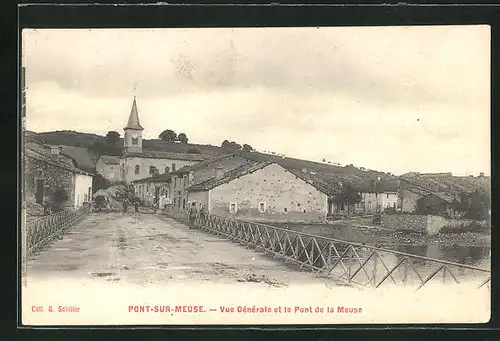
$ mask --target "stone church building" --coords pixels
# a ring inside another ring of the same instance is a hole
[[[203,161],[210,157],[198,154],[178,153],[163,151],[144,150],[142,145],[144,128],[140,124],[136,98],[134,97],[133,103],[127,124],[124,129],[124,147],[121,157],[115,157],[103,154],[96,164],[96,171],[104,177],[114,182],[123,181],[128,184],[136,180],[143,179],[151,176],[155,170],[160,174],[168,173],[177,169]]]

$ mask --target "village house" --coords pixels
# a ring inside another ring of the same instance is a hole
[[[116,164],[116,157],[105,155],[101,156],[96,166],[97,172],[107,179],[113,181],[122,181],[129,184],[136,180],[143,179],[157,173],[167,173],[208,159],[209,157],[205,155],[184,153],[178,153],[162,151],[144,150],[142,144],[144,128],[140,125],[136,99],[134,96],[131,112],[126,126],[124,129],[124,146],[122,155],[118,157],[119,161],[119,165]]]
[[[356,205],[354,209],[355,213],[370,214],[378,213],[389,210],[397,210],[399,199],[399,195],[397,191],[369,192],[371,191],[360,191],[361,201]]]
[[[156,200],[156,202],[160,202],[160,197],[164,197],[163,203],[167,205],[172,205],[172,197],[171,184],[172,180],[171,173],[165,173],[156,175],[146,178],[138,180],[133,181],[132,184],[134,188],[135,194],[141,201],[145,206],[152,206]]]
[[[379,177],[375,180],[371,179],[369,185],[365,182],[363,183],[355,184],[354,186],[359,192],[361,196],[361,201],[355,207],[355,212],[363,214],[373,214],[391,210],[396,211],[399,205],[399,195],[398,191],[399,187],[399,181],[395,180],[382,179]]]
[[[490,194],[491,188],[491,181],[489,177],[485,177],[482,173],[477,176],[454,176],[450,173],[408,173],[400,176],[400,191],[399,189],[401,213],[415,213],[418,205],[422,206],[434,204],[442,208],[441,211],[446,211],[443,206],[448,206],[454,199],[459,197],[461,193],[471,193],[477,190]],[[453,214],[450,209],[446,210],[451,214]]]
[[[176,209],[186,209],[190,203],[186,189],[191,186],[205,181],[211,179],[221,178],[225,173],[244,165],[249,164],[256,164],[254,162],[233,153],[234,154],[223,155],[189,166],[184,167],[176,171],[172,171],[172,183],[173,205]]]
[[[453,214],[452,203],[454,198],[444,193],[431,193],[417,200],[416,205],[421,211],[421,213],[436,215],[445,216],[452,216]]]
[[[117,156],[102,155],[97,162],[95,167],[97,173],[101,175],[112,183],[120,181],[121,177],[120,176],[121,167],[120,169],[120,158]]]
[[[411,213],[415,212],[417,205],[418,200],[423,198],[430,193],[425,190],[418,187],[406,187],[402,186],[400,190],[399,197],[400,207],[400,211],[404,213]]]
[[[24,176],[24,199],[27,204],[31,204],[36,203],[42,205],[45,200],[54,201],[56,196],[66,197],[64,204],[65,207],[77,208],[90,201],[92,196],[92,182],[93,174],[78,168],[75,161],[67,156],[61,153],[61,148],[57,147],[49,147],[36,143],[26,143],[24,153],[25,161],[24,165],[25,169]]]
[[[360,196],[360,202],[349,205],[348,202],[339,202],[336,197],[329,201],[329,206],[328,211],[330,215],[340,215],[349,214],[348,210],[353,214],[369,214],[378,213],[389,210],[396,210],[398,203],[398,181],[391,178],[382,179],[380,176],[373,180],[373,174],[367,175],[347,172],[341,173],[318,173],[319,176],[332,187],[335,187],[342,197],[344,189],[348,186]]]
[[[314,174],[285,167],[277,161],[271,160],[255,164],[249,163],[227,172],[221,177],[215,177],[187,188],[189,202],[206,205],[209,213],[216,215],[263,222],[326,222],[329,198],[338,192]]]

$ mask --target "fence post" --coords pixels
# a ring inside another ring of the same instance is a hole
[[[404,273],[403,282],[404,286],[406,286],[408,278],[408,262],[406,259],[405,261]]]

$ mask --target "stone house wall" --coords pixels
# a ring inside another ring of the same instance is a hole
[[[325,222],[328,211],[327,195],[321,192],[308,183],[276,164],[272,164],[266,167],[216,187],[209,192],[209,212],[216,215],[225,216],[233,216],[237,218],[263,222]]]

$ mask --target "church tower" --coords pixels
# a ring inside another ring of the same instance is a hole
[[[130,154],[135,154],[143,152],[142,147],[142,133],[144,128],[140,125],[135,95],[134,97],[131,112],[129,117],[127,125],[124,129],[124,152]]]

